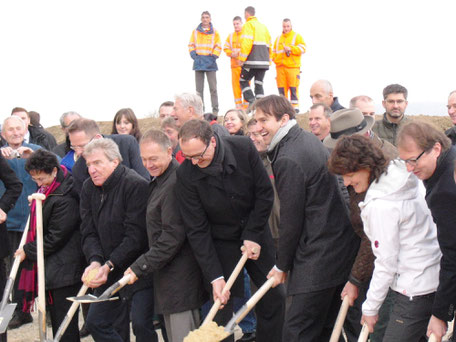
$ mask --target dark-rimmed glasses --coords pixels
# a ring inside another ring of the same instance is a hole
[[[182,154],[185,159],[190,160],[194,160],[198,162],[199,161],[203,159],[206,152],[210,144],[210,139],[209,141],[206,146],[206,147],[202,153],[198,155],[190,156],[188,156],[183,153]]]

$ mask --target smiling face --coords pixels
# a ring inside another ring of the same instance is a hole
[[[179,128],[180,127],[185,123],[193,118],[193,112],[191,108],[192,107],[185,108],[187,107],[184,107],[179,99],[176,99],[173,112],[171,113],[171,117],[175,118],[176,124]]]
[[[127,120],[125,116],[123,114],[120,119],[116,123],[116,129],[118,133],[118,134],[122,134],[126,135],[130,134],[133,128],[133,123]]]
[[[291,22],[289,21],[283,21],[282,27],[283,29],[283,33],[285,34],[291,32],[292,28]]]
[[[115,159],[111,161],[107,158],[106,154],[100,149],[94,149],[92,153],[86,156],[85,157],[87,168],[92,181],[96,186],[102,186],[104,183],[114,171],[119,164],[119,160]]]
[[[11,148],[16,149],[22,145],[26,131],[25,132],[24,123],[20,119],[16,118],[9,118],[4,124],[2,128],[2,137],[6,140],[8,144]]]
[[[180,147],[185,158],[191,161],[193,165],[196,165],[200,168],[205,168],[210,165],[214,157],[216,145],[216,141],[213,136],[207,146],[201,139],[195,138],[190,139],[184,142],[181,138],[179,141]]]
[[[440,155],[441,151],[441,147],[440,143],[436,143],[430,150],[423,153],[423,149],[417,145],[414,139],[406,135],[398,147],[399,158],[406,162],[407,169],[409,172],[413,172],[418,178],[422,180],[426,180],[430,178],[433,174],[436,168],[437,164],[437,159]]]
[[[369,187],[369,185],[370,171],[366,169],[362,169],[355,172],[353,172],[343,175],[344,184],[346,187],[351,186],[352,186],[356,193],[362,193],[366,192]]]
[[[309,125],[311,132],[315,135],[321,140],[322,140],[329,134],[330,130],[330,119],[325,116],[324,111],[324,107],[318,105],[318,107],[310,110],[309,115]]]
[[[249,126],[248,127],[248,135],[254,144],[258,152],[263,152],[267,150],[267,146],[262,136],[261,137],[260,129],[261,129],[257,123]]]
[[[161,175],[165,172],[172,160],[172,151],[171,147],[165,149],[159,144],[153,141],[147,141],[140,144],[140,153],[142,160],[144,166],[152,177],[156,177]]]
[[[277,120],[274,115],[264,113],[261,109],[257,108],[255,112],[255,118],[257,121],[257,127],[261,136],[262,136],[266,145],[270,145],[273,138],[279,129],[286,124],[289,120],[289,114],[284,114],[280,120]]]
[[[225,115],[224,120],[224,125],[228,132],[232,135],[236,134],[241,128],[243,124],[243,123],[239,117],[239,115],[234,111],[230,111]]]

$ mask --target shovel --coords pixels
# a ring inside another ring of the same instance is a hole
[[[369,334],[369,330],[367,324],[364,324],[361,331],[360,335],[358,339],[358,342],[367,342],[367,341]]]
[[[349,307],[349,303],[348,296],[345,296],[338,314],[332,334],[329,342],[338,342],[342,329]]]
[[[232,286],[245,264],[248,259],[247,253],[245,252],[240,259],[237,264],[225,285],[221,293],[225,293],[230,290]],[[206,317],[201,326],[203,326],[207,324],[213,320],[215,316],[221,305],[220,299],[217,299],[214,303]],[[242,245],[241,249],[244,253],[245,247]]]
[[[100,302],[117,300],[119,297],[111,297],[126,285],[130,280],[131,275],[126,275],[119,280],[108,288],[98,297],[92,294],[73,297],[68,297],[67,300],[79,303],[95,303]]]
[[[266,293],[272,286],[274,283],[274,278],[270,278],[264,283],[246,303],[236,312],[231,320],[226,325],[224,330],[231,335],[234,333],[234,330],[237,324],[243,320],[243,319],[249,312],[258,302]]]
[[[12,291],[20,263],[20,256],[15,257],[10,273],[9,277],[6,283],[2,299],[0,306],[0,334],[4,333],[6,330],[15,310],[17,303],[8,303],[9,297]],[[29,228],[30,216],[29,217],[26,224],[24,230],[18,249],[21,249],[25,244]]]

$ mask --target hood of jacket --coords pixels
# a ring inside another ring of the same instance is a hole
[[[202,23],[200,23],[197,28],[197,32],[198,31],[204,34],[212,34],[214,33],[214,29],[212,23],[209,24],[210,26],[209,30],[205,30],[202,25]]]
[[[393,201],[401,201],[415,198],[418,194],[418,190],[417,183],[420,182],[418,178],[407,170],[404,162],[397,160],[395,160],[390,162],[386,173],[382,174],[377,183],[375,180],[369,187],[364,202],[360,203],[361,210],[371,201],[377,199],[383,199]]]

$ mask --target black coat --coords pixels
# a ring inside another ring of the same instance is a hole
[[[454,162],[456,159],[456,148],[453,146],[439,158],[436,169],[431,177],[424,182],[426,189],[426,201],[437,226],[437,236],[442,254],[440,266],[439,283],[434,302],[432,314],[443,321],[451,321],[456,307],[456,218],[456,184],[454,178]]]
[[[45,269],[46,289],[55,289],[80,283],[85,261],[82,253],[81,244],[81,237],[79,229],[80,221],[78,200],[72,195],[73,179],[69,173],[65,176],[60,168],[56,179],[61,183],[59,187],[44,200],[43,205],[43,247],[45,262]],[[28,259],[34,262],[37,260],[37,250],[36,241],[24,244],[24,251]]]
[[[22,184],[11,167],[9,165],[5,158],[0,154],[0,179],[3,183],[6,189],[3,195],[0,199],[0,208],[8,215],[9,210],[13,208],[22,191]],[[6,226],[6,221],[0,225],[0,260],[10,254],[10,247],[8,243],[7,231]]]
[[[29,143],[35,144],[41,146],[47,150],[50,151],[57,145],[56,140],[53,135],[41,127],[37,127],[29,125],[28,129],[30,134]]]
[[[152,181],[149,186],[151,191],[147,207],[147,228],[149,240],[149,251],[141,256],[131,267],[138,277],[154,272],[155,305],[158,309],[155,313],[170,314],[199,308],[208,299],[203,287],[203,280],[201,272],[187,239],[182,218],[179,212],[174,188],[176,181],[176,172],[179,164],[174,158],[164,173]]]
[[[146,209],[148,194],[148,182],[134,171],[120,164],[107,179],[102,186],[95,186],[90,178],[85,181],[80,199],[80,204],[82,243],[83,252],[88,262],[98,261],[103,265],[108,259],[114,264],[115,270],[109,274],[107,285],[111,284],[123,276],[124,271],[143,253],[147,250],[146,215]]]
[[[138,142],[132,135],[126,135],[112,134],[104,137],[113,140],[118,145],[120,153],[122,157],[122,164],[129,168],[134,170],[146,180],[150,180],[150,175],[143,165],[141,160]],[[72,169],[72,173],[75,181],[75,192],[79,194],[81,192],[84,181],[89,178],[88,170],[87,168],[85,159],[81,156],[75,163]]]
[[[180,209],[187,231],[187,235],[197,260],[202,269],[205,279],[209,282],[223,275],[227,279],[242,254],[239,250],[243,240],[252,240],[263,246],[272,245],[272,238],[268,225],[268,219],[271,211],[273,200],[273,191],[271,183],[257,151],[249,138],[240,136],[224,136],[220,138],[216,136],[218,153],[223,151],[222,172],[215,176],[208,174],[188,160],[183,162],[177,172],[177,185],[176,189]]]
[[[279,241],[277,267],[283,271],[290,271],[288,290],[289,295],[312,292],[336,286],[346,282],[356,251],[357,239],[352,229],[346,208],[335,176],[329,173],[326,164],[329,153],[317,137],[295,125],[288,133],[268,155],[272,163],[276,187],[280,202],[280,208]]]

